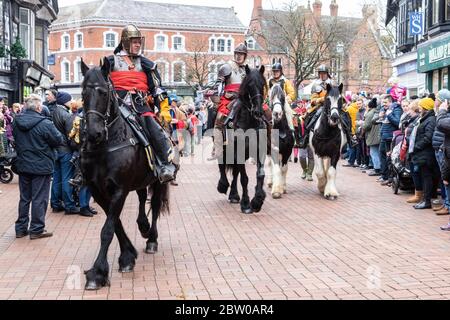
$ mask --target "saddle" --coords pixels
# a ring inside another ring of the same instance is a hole
[[[139,143],[143,145],[146,152],[148,163],[151,170],[153,171],[157,168],[156,164],[157,158],[156,160],[155,154],[143,127],[142,121],[140,117],[135,113],[131,111],[128,107],[124,105],[120,105],[119,108],[122,116],[131,128],[135,136]]]

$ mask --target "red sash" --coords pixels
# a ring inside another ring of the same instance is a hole
[[[116,90],[134,91],[135,89],[139,91],[148,92],[149,90],[147,75],[143,72],[131,71],[112,71],[111,74],[111,79]]]
[[[222,96],[218,107],[218,112],[219,112],[227,116],[230,112],[230,111],[228,108],[229,105],[233,100],[228,99],[224,96]],[[234,92],[238,93],[240,88],[240,84],[229,84],[231,85],[227,85],[224,89],[225,92]]]

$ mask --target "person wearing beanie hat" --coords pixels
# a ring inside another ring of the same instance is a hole
[[[409,150],[411,154],[411,160],[414,166],[418,166],[422,181],[423,187],[423,197],[422,201],[414,206],[415,209],[428,209],[432,208],[431,204],[431,200],[433,192],[433,181],[439,177],[439,168],[436,160],[435,151],[433,147],[432,140],[436,125],[436,118],[434,110],[434,101],[430,98],[424,98],[419,101],[419,103],[421,114],[418,127],[416,127],[410,137],[410,143]]]
[[[56,103],[59,105],[69,107],[69,102],[72,101],[72,97],[69,93],[65,92],[58,92],[56,99]]]
[[[69,138],[68,138],[73,126],[73,119],[69,109],[69,104],[72,99],[71,95],[66,92],[58,92],[56,99],[56,106],[51,114],[53,122],[57,129],[64,136],[64,142],[61,146],[57,148],[57,155],[55,163],[55,169],[53,177],[50,202],[54,213],[65,211],[66,214],[80,214],[80,208],[75,206],[76,205],[72,195],[73,193],[73,188],[68,181],[74,177],[75,169],[70,160],[72,159],[73,151],[70,146]]]
[[[450,100],[450,91],[447,89],[443,89],[438,92],[437,97],[436,97],[439,102],[445,102],[449,100]]]
[[[369,109],[366,114],[364,120],[363,126],[362,126],[365,133],[366,144],[369,148],[370,154],[370,158],[372,159],[373,167],[373,171],[369,172],[369,176],[381,176],[381,165],[379,148],[380,142],[380,124],[375,122],[374,120],[377,116],[377,110],[378,102],[376,98],[373,98],[368,104]]]
[[[424,111],[429,111],[434,109],[434,100],[431,98],[424,98],[419,101],[419,105],[422,109]]]

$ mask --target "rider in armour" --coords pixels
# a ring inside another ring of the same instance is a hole
[[[328,67],[324,65],[319,65],[318,71],[319,79],[316,79],[313,83],[311,91],[312,92],[311,99],[311,106],[308,111],[308,114],[306,118],[306,131],[309,132],[314,129],[315,125],[321,114],[323,105],[327,94],[327,86],[328,84],[332,85],[333,83]],[[351,121],[347,112],[341,111],[342,128],[346,136],[347,140],[350,145],[354,145],[356,142],[351,133]]]
[[[225,64],[219,69],[216,83],[214,87],[212,97],[220,97],[220,101],[218,105],[214,131],[214,146],[212,156],[208,160],[210,161],[215,160],[221,157],[223,149],[223,131],[227,123],[234,119],[236,113],[235,102],[238,98],[240,86],[246,75],[245,64],[248,52],[247,46],[245,43],[241,43],[234,49],[234,60]]]
[[[164,110],[163,106],[167,104],[167,95],[160,87],[161,81],[156,64],[143,56],[145,40],[140,31],[135,25],[127,25],[122,31],[120,45],[115,49],[114,54],[107,58],[111,66],[111,78],[114,88],[118,95],[120,103],[125,105],[140,116],[140,121],[146,136],[155,153],[156,172],[160,181],[163,183],[174,180],[175,166],[171,161],[172,155],[172,148],[170,139],[159,123],[154,119],[155,106],[160,111]]]

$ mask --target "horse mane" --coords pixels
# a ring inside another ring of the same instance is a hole
[[[96,66],[88,70],[84,76],[84,77],[80,87],[85,88],[88,82],[92,82],[94,80],[99,80],[102,85],[104,84],[105,86],[107,85],[107,81],[103,78],[102,72],[100,67]],[[95,79],[92,79],[94,75],[95,75]]]
[[[240,100],[244,102],[248,102],[249,99],[248,94],[248,89],[246,89],[250,86],[254,86],[258,88],[263,87],[263,89],[266,84],[265,80],[261,74],[258,69],[251,69],[250,71],[243,80],[240,87],[239,96]]]
[[[272,100],[277,96],[280,101],[283,107],[283,111],[285,106],[286,100],[286,95],[283,89],[279,84],[275,84],[272,88],[270,92],[270,101],[274,101]]]

